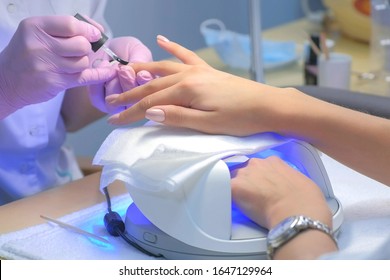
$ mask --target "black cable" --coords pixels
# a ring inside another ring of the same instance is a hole
[[[117,234],[121,236],[126,242],[134,247],[143,253],[147,254],[148,256],[152,256],[158,258],[164,257],[160,254],[157,254],[157,255],[150,252],[145,249],[139,245],[134,241],[130,239],[127,235],[118,228],[116,228],[116,230]]]
[[[115,236],[121,236],[123,240],[124,240],[129,244],[143,253],[147,254],[148,256],[152,256],[158,258],[163,256],[159,254],[157,255],[152,253],[143,248],[134,241],[129,238],[124,232],[125,232],[125,225],[122,220],[120,215],[116,212],[112,211],[111,206],[111,199],[107,188],[106,186],[103,190],[103,191],[105,195],[107,203],[107,212],[105,216],[104,217],[104,223],[106,228],[110,235]]]
[[[109,213],[112,212],[111,207],[111,201],[110,196],[108,190],[107,186],[106,188],[105,186],[103,189],[106,199],[107,203],[107,210]]]

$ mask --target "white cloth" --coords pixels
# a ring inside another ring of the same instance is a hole
[[[323,259],[390,259],[390,238],[389,234],[390,222],[390,188],[364,176],[348,168],[323,154],[322,158],[337,198],[341,201],[344,211],[345,218],[338,237],[340,252],[324,256]],[[16,232],[0,235],[0,256],[12,259],[133,259],[148,259],[151,258],[137,251],[126,244],[119,238],[111,237],[106,232],[102,221],[106,205],[102,203],[59,219],[108,239],[114,245],[110,247],[103,247],[90,241],[83,236],[64,229],[55,225],[45,224],[24,229]],[[119,212],[123,216],[127,207],[132,200],[127,195],[113,199],[112,209]],[[42,213],[49,217],[51,213]]]
[[[338,238],[340,252],[323,256],[322,259],[390,259],[390,187],[382,184],[355,171],[343,165],[327,156],[323,156],[322,159],[326,168],[333,187],[335,196],[339,199],[343,207],[345,218],[340,230]]]
[[[15,233],[7,234],[0,236],[0,256],[9,259],[49,259],[54,260],[77,259],[86,260],[91,259],[95,260],[102,259],[146,259],[151,258],[126,243],[119,237],[110,236],[104,227],[103,218],[106,211],[106,203],[102,203],[94,206],[66,216],[59,219],[63,222],[75,226],[99,236],[109,241],[109,245],[103,242],[66,229],[50,222],[29,228]],[[112,199],[114,210],[123,216],[132,199],[127,194]],[[51,213],[41,213],[49,216]]]
[[[63,97],[63,93],[49,101],[24,107],[0,121],[0,205],[41,191],[64,183],[82,176],[74,155],[64,145],[66,132],[64,126],[63,120],[60,113]],[[90,16],[99,22],[106,25],[103,16],[106,0],[85,0],[81,1],[75,0],[36,0],[32,1],[22,0],[0,0],[0,52],[7,45],[21,20],[31,16],[54,15],[73,15],[77,12]]]
[[[168,191],[172,192],[184,186],[190,178],[196,178],[212,169],[217,161],[236,155],[249,155],[259,151],[267,149],[290,140],[272,133],[242,137],[222,135],[210,135],[187,129],[171,127],[150,122],[143,126],[130,129],[126,128],[115,129],[106,139],[94,158],[93,163],[97,165],[104,165],[101,177],[101,189],[107,186],[115,180],[120,180],[134,187],[141,187],[147,191]]]

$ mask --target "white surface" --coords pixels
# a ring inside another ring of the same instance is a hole
[[[335,255],[328,256],[331,258],[355,258],[376,257],[368,255],[377,250],[383,254],[381,258],[390,259],[389,252],[390,234],[390,188],[352,170],[324,155],[323,160],[333,186],[334,192],[343,205],[345,218],[339,237],[340,252]],[[105,247],[92,242],[83,236],[63,229],[55,225],[47,224],[36,226],[12,233],[0,235],[0,256],[13,259],[148,259],[149,257],[128,246],[119,238],[112,237],[107,234],[102,221],[105,210],[105,204],[103,203],[76,213],[63,217],[62,221],[78,226],[110,240],[113,246]],[[113,210],[118,210],[122,215],[131,201],[126,194],[113,200]],[[387,248],[382,246],[387,242]]]

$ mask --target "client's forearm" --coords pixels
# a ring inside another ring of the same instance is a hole
[[[312,144],[317,148],[335,159],[356,170],[385,184],[390,185],[390,175],[387,170],[390,159],[390,120],[385,119],[348,109],[316,99],[298,92],[293,92],[292,96],[295,100],[289,114],[285,115],[285,121],[281,122],[281,132],[304,140]]]

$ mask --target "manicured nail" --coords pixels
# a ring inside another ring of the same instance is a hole
[[[153,121],[158,122],[164,122],[165,120],[165,112],[163,110],[159,109],[148,109],[147,111],[146,109],[145,118],[146,118]]]
[[[120,94],[112,94],[105,97],[106,104],[107,103],[111,105],[114,105],[115,104],[117,99]]]
[[[165,42],[169,42],[171,41],[164,36],[162,35],[157,35],[157,40],[159,40]]]
[[[119,113],[117,114],[115,114],[111,116],[107,119],[108,123],[112,125],[116,125],[119,124]]]

